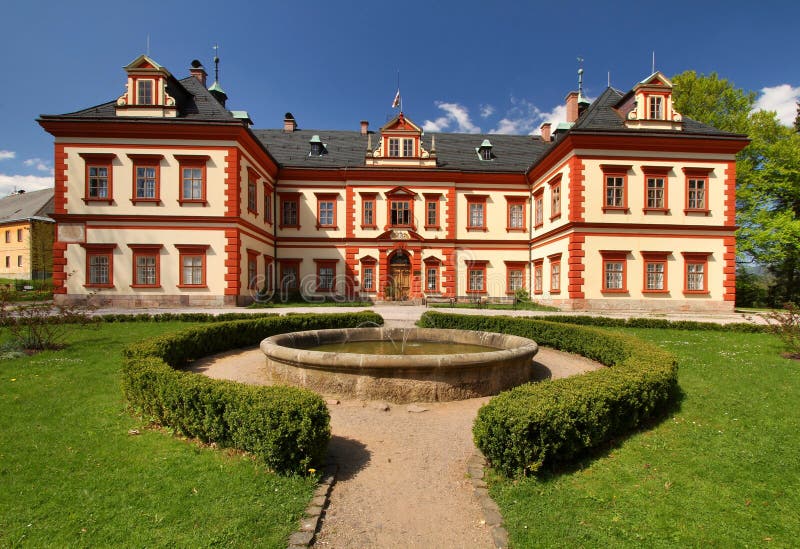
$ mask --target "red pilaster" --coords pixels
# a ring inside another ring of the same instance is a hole
[[[389,248],[385,247],[380,247],[379,250],[378,266],[379,272],[379,286],[377,289],[377,294],[386,298],[385,289],[389,283],[388,262],[388,258]]]
[[[66,162],[67,156],[64,145],[56,143],[55,147],[54,164],[54,213],[59,214],[66,214],[67,194],[67,166]]]
[[[723,271],[724,275],[723,290],[723,297],[724,301],[735,301],[736,291],[736,240],[734,236],[724,238],[725,252],[723,258]]]
[[[350,295],[353,293],[355,285],[355,281],[358,275],[358,262],[357,257],[358,251],[358,247],[345,247],[345,278],[346,294]]]
[[[728,163],[725,172],[724,195],[724,224],[733,228],[736,224],[736,161]]]
[[[583,288],[585,281],[583,277],[585,267],[584,262],[585,253],[583,246],[585,242],[585,236],[576,234],[571,234],[569,238],[568,251],[568,291],[570,299],[584,299],[585,295]]]
[[[413,247],[408,250],[411,254],[411,280],[410,295],[409,297],[414,298],[422,296],[422,280],[421,282],[422,264],[421,260],[422,252],[422,247]]]
[[[241,202],[240,191],[241,187],[240,158],[239,150],[236,148],[229,148],[225,159],[226,163],[225,174],[225,195],[226,217],[239,217],[241,212]]]
[[[444,278],[440,288],[443,295],[451,297],[456,296],[456,257],[455,250],[451,248],[446,248],[442,250],[443,260],[443,270]]]
[[[346,238],[354,238],[355,221],[356,213],[356,204],[355,193],[353,187],[348,185],[346,186],[345,203],[345,209],[346,217],[345,222]]]
[[[584,205],[585,199],[585,184],[584,165],[581,159],[574,155],[569,161],[569,182],[568,186],[569,192],[569,222],[581,222],[585,220],[584,217],[585,209]]]
[[[240,237],[238,229],[225,229],[226,244],[225,249],[226,254],[225,267],[225,275],[226,287],[223,294],[235,296],[239,295],[241,284],[241,248]]]
[[[66,281],[66,275],[65,270],[67,261],[65,255],[67,247],[67,243],[55,241],[53,244],[53,272],[52,276],[55,294],[67,294]],[[56,225],[56,234],[58,234],[58,228]]]
[[[456,230],[457,218],[456,214],[457,208],[456,195],[456,191],[454,187],[452,187],[446,190],[446,199],[447,211],[445,219],[446,239],[455,240],[456,236]]]

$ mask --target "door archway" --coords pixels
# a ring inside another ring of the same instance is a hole
[[[388,266],[388,285],[386,289],[386,299],[397,301],[404,301],[409,299],[411,275],[411,260],[409,254],[402,250],[397,250],[389,257]]]

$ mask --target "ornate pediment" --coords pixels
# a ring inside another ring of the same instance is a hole
[[[418,167],[436,167],[436,159],[435,146],[432,141],[430,152],[426,149],[423,143],[423,130],[409,119],[401,112],[381,128],[377,145],[373,150],[371,136],[368,142],[365,164],[369,166]]]

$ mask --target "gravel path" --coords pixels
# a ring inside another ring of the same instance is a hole
[[[413,405],[390,405],[387,411],[381,402],[342,400],[337,405],[335,395],[324,395],[329,399],[332,433],[328,456],[341,466],[315,546],[329,548],[429,548],[433,547],[466,548],[493,547],[489,527],[482,524],[483,518],[466,475],[466,461],[474,451],[471,429],[477,410],[490,399],[483,398],[443,403],[419,403],[415,406],[426,411],[409,411]],[[259,348],[228,352],[198,361],[192,369],[211,377],[256,384],[265,384],[265,359]],[[571,375],[602,367],[596,363],[582,357],[543,348],[536,355],[533,377],[539,379]]]

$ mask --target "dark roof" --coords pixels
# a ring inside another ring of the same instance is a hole
[[[51,220],[47,215],[54,211],[54,188],[20,193],[16,193],[0,199],[0,223],[7,223],[17,221],[25,220],[35,217],[41,218],[45,220]]]
[[[431,151],[431,138],[435,137],[438,168],[460,171],[509,172],[524,173],[543,153],[550,145],[541,141],[540,137],[530,136],[490,134],[426,133],[422,139],[424,149]],[[289,167],[352,168],[365,166],[365,156],[369,138],[358,131],[319,130],[297,130],[293,132],[264,129],[252,131],[281,165]],[[485,138],[492,142],[494,159],[490,161],[481,161],[476,150]],[[317,134],[326,147],[326,153],[321,156],[309,156],[310,148],[309,140]],[[372,134],[371,145],[374,150],[379,145],[380,134]]]

